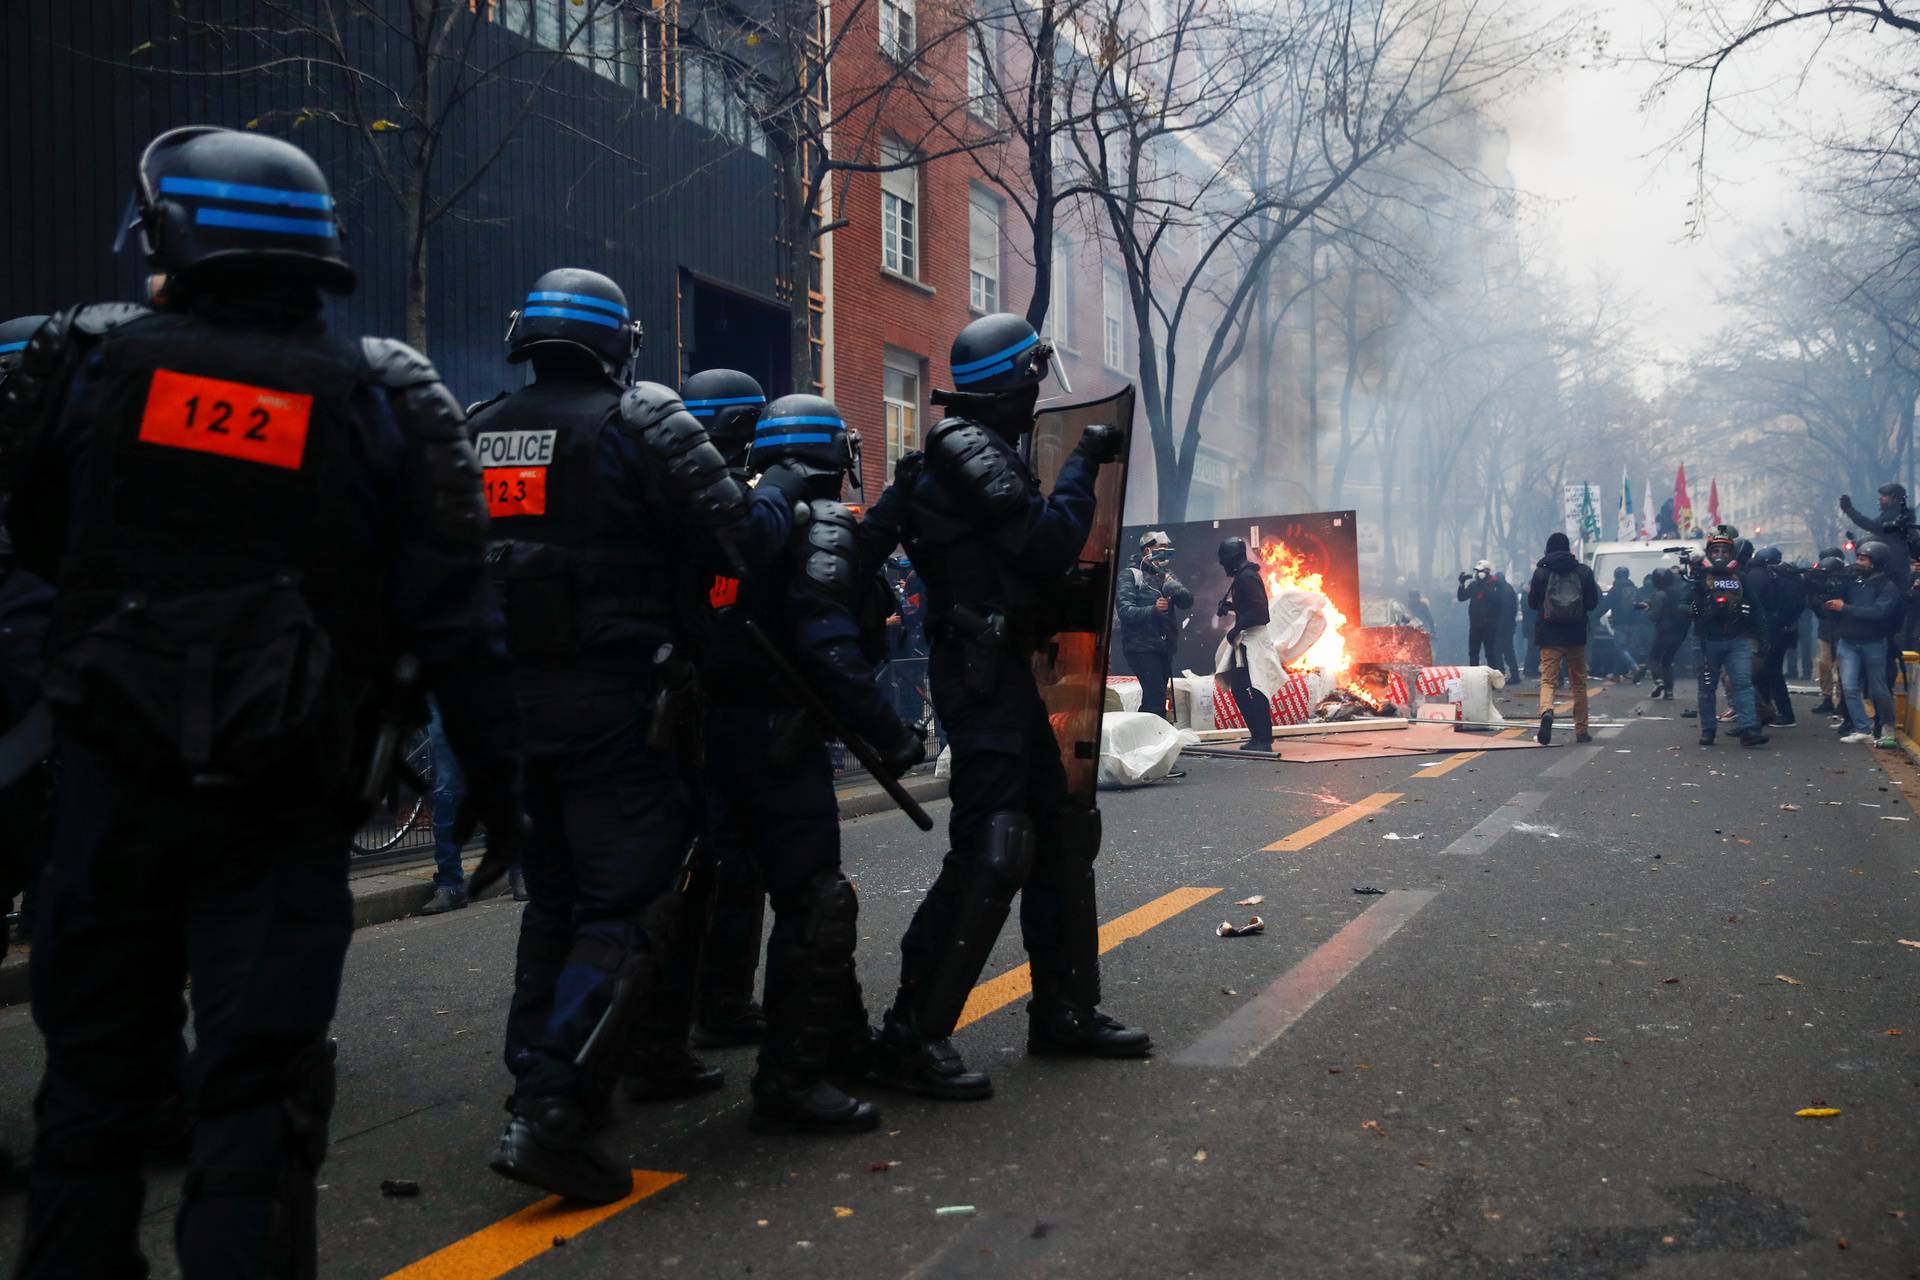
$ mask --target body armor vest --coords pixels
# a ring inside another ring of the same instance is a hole
[[[979,614],[998,613],[1036,640],[1043,631],[1043,591],[1023,576],[1006,551],[994,542],[991,518],[981,514],[979,496],[962,493],[954,478],[943,477],[930,465],[923,470],[909,494],[908,513],[903,539],[926,588],[932,625],[939,628],[957,607],[964,606]],[[1009,471],[1023,480],[1030,493],[1038,493],[1038,484],[1011,446],[992,435],[993,442],[1009,454]],[[965,419],[936,424],[935,431]]]
[[[641,631],[659,628],[670,638],[685,613],[672,585],[685,576],[673,559],[637,531],[615,529],[606,500],[607,486],[620,481],[600,474],[603,433],[617,430],[618,396],[613,387],[559,380],[535,384],[479,410],[469,422],[492,524],[488,561],[506,611],[509,652],[521,663],[566,663]],[[633,666],[651,665],[651,652],[628,655]]]

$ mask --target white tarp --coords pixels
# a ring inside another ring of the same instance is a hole
[[[1175,728],[1159,716],[1137,712],[1110,712],[1103,716],[1098,781],[1102,788],[1135,786],[1165,778],[1177,761],[1184,746],[1196,740],[1194,735]]]

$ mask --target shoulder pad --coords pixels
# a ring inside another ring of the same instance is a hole
[[[805,504],[809,517],[790,545],[799,562],[796,566],[808,585],[843,606],[851,608],[858,597],[858,576],[857,518],[851,508],[837,501],[815,500]]]
[[[422,469],[414,484],[423,527],[431,540],[450,547],[473,550],[483,546],[489,524],[481,484],[481,469],[465,429],[465,415],[427,358],[404,343],[390,339],[365,336],[360,342],[373,381],[385,389],[398,426],[416,448],[416,464]]]
[[[100,303],[68,308],[54,314],[33,334],[14,373],[4,380],[4,389],[0,391],[0,473],[0,479],[10,485],[12,473],[25,461],[42,429],[41,417],[48,404],[49,392],[75,367],[85,348],[117,327],[152,313],[146,307],[125,303]]]
[[[967,418],[947,418],[936,424],[926,439],[926,457],[932,472],[957,496],[982,505],[990,516],[1002,516],[1019,507],[1027,497],[1027,484],[1010,447],[986,426]]]
[[[483,410],[506,399],[512,392],[505,390],[501,390],[492,397],[485,400],[474,402],[466,407],[465,414],[470,419]]]
[[[103,336],[115,328],[153,313],[150,308],[139,304],[120,302],[111,302],[86,305],[75,309],[72,314],[72,323],[75,330],[89,337]]]
[[[440,382],[440,376],[425,356],[400,340],[366,335],[361,340],[362,352],[375,381],[382,386],[397,388]]]
[[[662,476],[667,496],[698,528],[717,529],[733,524],[747,515],[748,492],[734,475],[700,423],[684,407],[674,391],[656,383],[640,382],[627,389],[621,397],[617,419],[622,429],[638,437]]]

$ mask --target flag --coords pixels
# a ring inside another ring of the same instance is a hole
[[[1688,537],[1693,526],[1693,515],[1691,501],[1687,492],[1684,470],[1684,462],[1677,467],[1673,513],[1676,527],[1680,537]]]
[[[1643,489],[1644,502],[1641,515],[1639,536],[1645,540],[1653,540],[1658,534],[1655,522],[1655,514],[1651,496],[1653,490],[1650,478],[1645,481]]]
[[[1708,509],[1708,517],[1710,524],[1717,526],[1721,523],[1717,486],[1717,478],[1710,480],[1710,489]]]
[[[1629,481],[1625,468],[1623,467],[1620,504],[1618,509],[1616,521],[1616,539],[1622,541],[1633,541],[1637,535],[1633,499]]]
[[[1593,489],[1590,484],[1583,484],[1580,517],[1581,540],[1599,541],[1601,531],[1599,518],[1595,509]]]

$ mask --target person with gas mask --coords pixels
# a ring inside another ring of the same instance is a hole
[[[1168,699],[1174,660],[1181,640],[1181,611],[1192,609],[1193,595],[1171,572],[1175,548],[1169,536],[1159,530],[1141,535],[1139,562],[1122,574],[1117,585],[1116,608],[1120,624],[1122,649],[1141,686],[1141,710],[1172,720]]]
[[[517,714],[505,684],[496,602],[483,569],[487,512],[460,408],[423,356],[392,339],[336,337],[322,323],[322,295],[353,289],[326,177],[301,149],[261,134],[195,126],[159,134],[140,155],[132,225],[151,270],[151,307],[109,302],[59,312],[31,338],[0,405],[0,448],[19,563],[56,586],[46,683],[61,770],[56,837],[32,959],[33,1010],[47,1049],[19,1276],[143,1275],[141,1149],[158,1095],[177,1080],[186,984],[192,988],[195,1134],[174,1237],[185,1276],[311,1277],[317,1273],[315,1173],[327,1151],[335,1050],[327,1035],[353,925],[346,856],[406,721],[423,722],[420,694],[434,695],[473,789],[461,830],[487,825],[489,858],[513,860],[524,828]]]
[[[750,850],[724,833],[724,812],[709,803],[705,808],[706,831],[681,882],[679,925],[672,931],[673,943],[636,1014],[620,1083],[632,1102],[667,1101],[723,1088],[725,1071],[696,1057],[692,1049],[757,1044],[765,1033],[765,1016],[754,995],[764,924],[765,886]],[[683,406],[705,429],[736,481],[750,483],[749,453],[767,397],[757,380],[738,370],[716,368],[691,374],[680,389]],[[712,575],[707,602],[715,611],[729,609],[738,601],[742,580],[729,569]],[[702,683],[709,691],[709,736],[717,680],[702,658]]]
[[[1486,665],[1499,666],[1500,633],[1503,623],[1499,613],[1506,597],[1494,575],[1491,563],[1483,559],[1476,562],[1472,571],[1460,573],[1456,597],[1458,601],[1466,603],[1468,616],[1468,666]]]
[[[792,506],[795,527],[786,548],[768,567],[741,582],[736,604],[718,610],[705,664],[710,690],[706,779],[715,820],[712,839],[722,851],[746,850],[767,888],[775,913],[766,962],[766,1029],[752,1086],[752,1128],[767,1133],[839,1133],[871,1130],[879,1121],[876,1107],[847,1095],[832,1079],[859,1079],[871,1063],[870,1031],[853,964],[859,903],[843,870],[829,728],[809,711],[790,679],[804,680],[850,732],[864,739],[896,778],[926,758],[923,737],[900,721],[874,675],[881,636],[862,626],[863,595],[885,592],[884,580],[857,567],[856,516],[839,498],[855,463],[848,431],[836,406],[817,396],[798,393],[773,401],[758,425],[750,456],[760,492],[782,495]],[[790,657],[791,671],[774,670],[756,632]]]
[[[1842,743],[1869,744],[1878,741],[1883,727],[1893,722],[1894,705],[1886,673],[1889,622],[1899,610],[1902,584],[1894,578],[1906,562],[1903,555],[1889,543],[1875,539],[1861,543],[1856,550],[1853,574],[1839,598],[1826,600],[1821,607],[1833,616],[1836,626],[1836,653],[1847,719]],[[1865,706],[1867,698],[1874,704],[1870,713]],[[1891,739],[1882,745],[1897,745]]]
[[[562,267],[539,276],[508,322],[506,359],[533,365],[533,382],[479,409],[469,424],[493,523],[488,562],[504,605],[514,693],[526,727],[529,835],[522,866],[530,900],[522,915],[504,1058],[514,1080],[510,1117],[489,1163],[501,1175],[568,1198],[608,1204],[632,1190],[629,1168],[608,1156],[595,1137],[628,1050],[632,1018],[672,955],[682,907],[678,892],[699,828],[692,772],[700,755],[701,695],[695,660],[707,638],[712,577],[767,563],[786,544],[792,505],[775,492],[749,495],[702,427],[668,386],[629,380],[642,335],[619,285],[596,271]],[[484,861],[470,882],[476,896],[487,887]]]
[[[1222,541],[1216,553],[1221,567],[1228,577],[1228,588],[1216,610],[1216,618],[1234,617],[1226,637],[1227,658],[1225,672],[1228,686],[1251,737],[1241,750],[1268,753],[1272,752],[1271,692],[1255,688],[1252,678],[1252,661],[1247,642],[1248,632],[1255,632],[1254,643],[1265,643],[1264,627],[1270,622],[1270,604],[1267,589],[1257,566],[1249,559],[1245,540],[1234,536]]]
[[[1708,539],[1701,560],[1693,564],[1690,616],[1700,645],[1697,699],[1701,747],[1714,746],[1718,726],[1716,692],[1724,673],[1734,714],[1734,730],[1745,748],[1759,747],[1769,741],[1758,721],[1753,683],[1754,648],[1770,631],[1764,603],[1740,560],[1737,534],[1730,526],[1720,525]]]
[[[1850,495],[1842,494],[1839,508],[1852,524],[1864,532],[1887,542],[1908,558],[1920,557],[1920,536],[1904,485],[1889,482],[1878,489],[1878,513],[1875,517],[1863,514],[1852,503]]]
[[[1094,861],[1099,849],[1098,811],[1073,811],[1058,745],[1030,661],[1047,639],[1046,606],[1064,585],[1092,528],[1098,468],[1119,458],[1125,434],[1113,426],[1089,426],[1063,462],[1051,493],[1044,495],[1021,453],[1053,349],[1020,317],[1001,312],[974,320],[956,335],[949,357],[955,389],[933,397],[953,412],[927,433],[925,451],[900,459],[891,484],[859,527],[865,564],[877,567],[897,543],[906,546],[926,588],[929,612],[931,696],[952,751],[950,852],[902,939],[901,982],[878,1036],[873,1077],[886,1085],[936,1099],[989,1098],[993,1087],[986,1073],[970,1070],[949,1039],[1019,892],[1023,941],[1031,962],[1028,1053],[1137,1058],[1150,1052],[1149,1037],[1100,1011]]]

